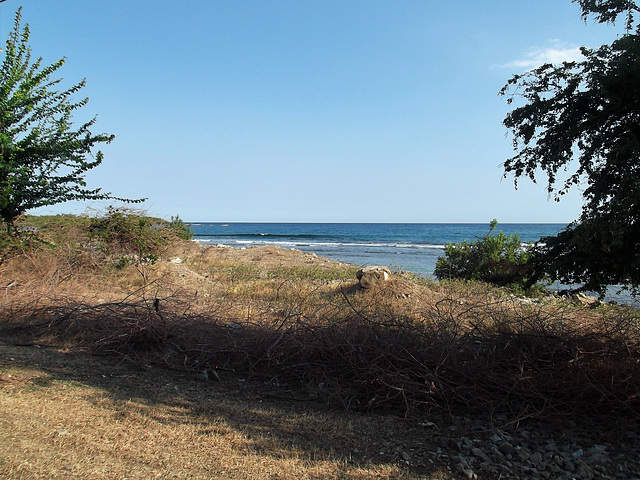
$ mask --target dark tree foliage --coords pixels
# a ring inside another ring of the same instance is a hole
[[[87,104],[87,98],[73,102],[72,97],[86,85],[84,81],[60,91],[54,89],[62,80],[50,78],[64,63],[64,58],[48,66],[42,66],[42,58],[32,61],[28,25],[21,29],[21,9],[15,15],[14,27],[9,36],[0,70],[0,218],[9,228],[15,219],[29,209],[74,200],[95,200],[114,199],[127,202],[138,202],[142,200],[121,199],[102,192],[100,188],[93,189],[87,188],[84,178],[85,173],[101,164],[104,155],[99,151],[92,155],[92,150],[96,145],[112,141],[115,136],[108,134],[92,134],[91,129],[95,123],[95,118],[75,128],[73,124],[71,114]]]
[[[640,11],[633,0],[571,0],[575,3],[579,4],[582,12],[582,18],[586,21],[592,15],[597,22],[614,24],[620,14],[625,15],[625,27],[628,31],[632,30],[635,19],[634,15]]]
[[[614,22],[620,13],[626,16],[626,33],[610,44],[596,49],[581,48],[585,60],[578,62],[566,62],[558,66],[547,64],[521,75],[514,76],[501,91],[510,105],[516,96],[523,98],[526,103],[507,114],[503,124],[513,133],[516,155],[504,162],[505,176],[513,173],[515,184],[524,175],[534,181],[541,170],[546,175],[549,193],[557,200],[571,188],[580,185],[585,203],[580,217],[557,236],[545,238],[537,248],[537,270],[539,277],[545,274],[564,283],[581,284],[580,290],[592,290],[603,294],[607,285],[623,285],[637,292],[640,281],[640,31],[632,29],[638,9],[634,1],[610,0],[578,0],[585,19],[592,13],[598,22]]]

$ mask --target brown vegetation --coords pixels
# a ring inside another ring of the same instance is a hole
[[[174,238],[153,245],[158,261],[147,261],[120,244],[118,252],[90,237],[81,223],[74,231],[44,228],[40,235],[47,241],[4,260],[0,270],[0,331],[6,345],[36,345],[62,358],[61,352],[88,352],[93,358],[144,383],[147,376],[168,375],[184,379],[183,390],[199,378],[204,392],[228,387],[234,415],[252,408],[237,400],[238,384],[244,395],[281,400],[298,412],[301,404],[312,417],[321,404],[332,409],[390,415],[408,419],[436,418],[445,423],[470,417],[484,423],[488,430],[511,431],[533,422],[544,421],[547,428],[581,428],[584,434],[596,435],[603,424],[609,432],[636,428],[640,415],[640,325],[638,311],[612,306],[583,307],[559,298],[525,299],[478,283],[439,284],[398,274],[385,286],[364,291],[357,286],[355,268],[293,250],[265,247],[244,250],[200,245]],[[304,448],[321,458],[302,460],[301,455],[289,468],[310,478],[337,476],[338,471],[347,478],[404,475],[403,471],[380,462],[373,468],[370,452],[353,465],[347,461],[346,446],[338,443],[339,454],[326,454],[327,449]],[[190,405],[182,410],[159,391],[153,394],[153,404],[163,404],[153,415],[172,417],[190,439],[211,420],[200,409],[214,408],[204,393],[180,399]],[[101,397],[97,389],[89,393],[71,389],[72,404],[85,411],[87,428],[94,421],[96,402],[111,412],[122,410],[146,424],[144,401],[114,404],[111,396],[84,404],[81,396]],[[51,382],[52,375],[31,367],[16,376]],[[324,422],[316,419],[313,428],[300,419],[300,432],[291,433],[297,443]],[[1,396],[15,413],[28,394]],[[231,463],[246,440],[227,439]],[[41,393],[48,403],[61,394],[62,383]],[[130,445],[120,445],[121,451],[144,449],[133,431]],[[202,469],[200,478],[242,478],[220,471],[207,477]],[[421,462],[423,471],[438,470],[437,463]],[[9,460],[15,478],[21,478],[16,460]],[[153,419],[158,435],[177,435],[163,430]],[[224,425],[222,436],[240,434]],[[292,452],[283,443],[268,448]],[[311,469],[326,468],[315,477]]]

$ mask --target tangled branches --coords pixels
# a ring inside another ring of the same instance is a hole
[[[90,306],[72,304],[36,309],[13,326],[6,324],[4,330],[29,327],[34,335],[55,334],[91,348],[95,353],[117,354],[139,365],[160,365],[193,373],[207,372],[216,379],[236,373],[280,385],[294,385],[311,398],[320,398],[349,408],[369,411],[382,409],[408,413],[429,410],[472,413],[511,418],[622,414],[640,420],[640,328],[637,313],[621,310],[601,314],[564,306],[535,306],[508,300],[465,302],[446,296],[420,311],[421,319],[383,315],[375,305],[355,306],[345,293],[343,303],[333,301],[307,314],[290,309],[267,321],[264,312],[254,313],[261,320],[232,318],[221,308],[206,315],[181,312],[177,301],[170,299],[141,300]]]

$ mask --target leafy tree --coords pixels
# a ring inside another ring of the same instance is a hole
[[[524,74],[512,77],[501,91],[510,105],[517,96],[526,101],[507,115],[503,123],[514,136],[515,155],[504,163],[505,176],[513,174],[516,187],[519,177],[528,177],[535,182],[541,170],[546,176],[548,193],[557,201],[572,187],[581,186],[585,202],[580,217],[555,237],[544,238],[537,248],[537,275],[548,274],[552,279],[571,284],[581,284],[579,290],[593,290],[603,295],[607,285],[620,284],[636,292],[640,283],[640,32],[636,23],[636,16],[640,10],[633,0],[573,0],[580,5],[584,21],[592,14],[597,22],[614,23],[621,14],[625,16],[625,33],[610,44],[594,49],[580,48],[585,60],[557,65],[546,64]]]
[[[15,15],[14,26],[6,43],[3,62],[0,67],[0,219],[10,228],[17,217],[29,209],[74,200],[95,200],[114,199],[126,202],[142,202],[114,197],[98,188],[88,189],[84,177],[85,173],[101,164],[104,155],[99,150],[93,156],[92,151],[96,145],[112,142],[114,134],[92,134],[91,129],[96,122],[95,118],[75,128],[72,122],[72,113],[87,104],[88,98],[75,101],[71,97],[85,86],[84,80],[65,90],[55,90],[61,79],[52,79],[52,75],[65,63],[64,58],[44,67],[40,58],[32,62],[31,49],[28,43],[30,34],[28,25],[21,29],[21,8]]]
[[[500,286],[512,286],[525,287],[532,272],[531,262],[532,256],[531,248],[523,248],[520,237],[516,234],[507,235],[500,230],[496,235],[492,234],[497,226],[495,218],[490,224],[490,230],[486,235],[476,241],[455,243],[450,243],[445,246],[445,256],[438,259],[434,272],[435,277],[441,280],[452,278],[483,281]]]

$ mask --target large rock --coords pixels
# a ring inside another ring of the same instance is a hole
[[[360,283],[363,288],[369,288],[387,281],[391,278],[391,273],[389,268],[385,266],[369,266],[361,269],[356,272],[356,275]]]
[[[586,306],[597,306],[599,303],[599,299],[594,296],[590,296],[584,293],[580,292],[572,296],[573,302]]]

